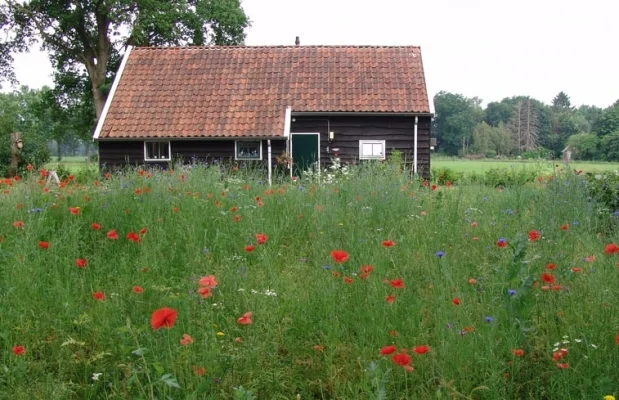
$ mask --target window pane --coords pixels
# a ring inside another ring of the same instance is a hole
[[[260,141],[238,141],[237,144],[237,158],[246,159],[260,159]]]
[[[372,155],[378,157],[378,156],[382,156],[383,153],[382,148],[382,144],[373,144],[372,147]]]
[[[372,156],[372,144],[363,143],[362,146],[362,156]]]

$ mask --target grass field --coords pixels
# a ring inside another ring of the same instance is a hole
[[[0,399],[124,399],[128,398],[239,399],[599,399],[619,392],[619,279],[617,235],[602,230],[596,205],[588,199],[583,177],[565,174],[529,185],[499,189],[480,185],[426,187],[383,169],[352,170],[353,179],[326,186],[307,182],[286,183],[269,188],[250,175],[231,174],[222,179],[218,170],[199,168],[153,173],[138,170],[87,182],[68,181],[62,188],[45,189],[34,175],[0,184]]]
[[[561,160],[549,161],[523,160],[494,160],[490,159],[482,160],[467,160],[452,158],[439,157],[431,159],[431,166],[433,169],[448,168],[458,172],[482,174],[493,169],[527,169],[551,171],[558,169],[566,169],[565,165]],[[619,163],[601,162],[592,162],[574,161],[570,163],[570,168],[592,173],[619,170]]]

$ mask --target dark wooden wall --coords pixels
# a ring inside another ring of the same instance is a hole
[[[220,162],[229,162],[234,160],[235,140],[188,140],[184,141],[171,141],[171,149],[173,161],[182,159],[184,163],[198,162],[203,163],[211,163],[216,160]],[[99,159],[102,166],[110,168],[131,165],[166,165],[168,162],[144,162],[144,141],[99,141]],[[271,140],[273,166],[277,165],[275,160],[286,148],[286,140]],[[266,163],[268,150],[266,140],[262,140],[263,163]],[[239,161],[237,163],[254,161]]]
[[[327,154],[327,148],[339,148],[338,155],[342,161],[355,164],[359,162],[359,140],[386,140],[387,158],[393,149],[401,150],[409,168],[413,161],[414,139],[414,117],[408,116],[334,116],[324,117],[302,116],[294,116],[291,125],[291,132],[305,133],[320,132],[321,152],[321,162],[328,163],[333,154],[332,150]],[[425,177],[429,177],[430,165],[430,151],[431,117],[423,117],[418,118],[418,167],[421,174]],[[332,144],[328,142],[328,130],[335,132],[335,138]]]

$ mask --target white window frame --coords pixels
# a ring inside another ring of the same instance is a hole
[[[359,160],[386,160],[386,140],[359,140]],[[363,145],[369,145],[374,145],[378,144],[382,145],[382,155],[378,156],[363,156]]]
[[[147,161],[153,161],[157,162],[164,161],[171,161],[171,145],[170,141],[145,141],[144,144],[144,160]],[[167,142],[168,148],[168,157],[166,158],[149,158],[148,156],[147,145],[153,143],[166,144]]]
[[[234,150],[235,160],[242,161],[261,161],[263,158],[263,153],[262,149],[263,147],[262,140],[256,139],[258,140],[235,140],[234,146]],[[243,142],[258,142],[259,144],[259,156],[258,158],[252,157],[246,157],[240,156],[239,158],[238,151],[238,144]]]

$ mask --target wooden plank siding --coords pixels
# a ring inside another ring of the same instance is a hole
[[[171,146],[172,160],[187,163],[198,162],[196,163],[229,162],[234,161],[235,147],[235,140],[171,140]],[[114,168],[126,166],[147,165],[167,165],[168,162],[144,162],[144,141],[99,141],[99,157],[101,166],[105,168]],[[276,165],[276,159],[286,148],[286,140],[271,140],[273,169]],[[268,150],[266,140],[262,140],[262,161],[240,160],[236,163],[254,163],[259,162],[266,165]]]
[[[343,162],[354,164],[359,163],[359,140],[385,140],[387,158],[391,153],[392,149],[396,149],[402,152],[408,167],[413,163],[414,139],[414,116],[372,116],[330,116],[326,117],[300,116],[294,116],[291,125],[291,133],[307,133],[316,132],[320,133],[321,153],[321,160],[323,164],[330,162],[330,158],[334,156],[333,148],[339,148],[338,155]],[[430,143],[431,117],[423,116],[418,119],[418,170],[425,178],[429,178],[430,166]],[[333,142],[328,142],[328,130],[335,132]]]

